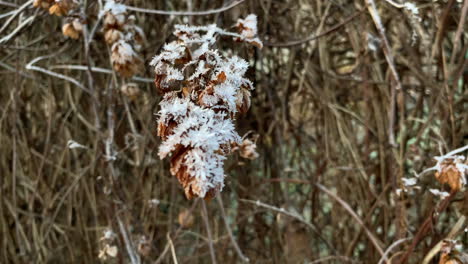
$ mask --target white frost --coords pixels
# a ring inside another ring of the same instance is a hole
[[[160,122],[166,123],[172,120],[177,122],[178,126],[173,129],[173,133],[162,143],[159,149],[159,155],[161,159],[165,157],[179,145],[190,147],[190,151],[186,155],[184,162],[190,175],[196,179],[191,183],[193,191],[200,196],[204,197],[207,191],[214,187],[223,187],[224,175],[223,162],[225,157],[219,153],[222,146],[234,142],[239,142],[240,138],[236,131],[233,123],[230,119],[226,119],[224,115],[220,114],[209,108],[202,108],[192,102],[187,98],[174,98],[170,94],[165,96],[161,104],[161,109],[158,114]]]
[[[450,194],[447,192],[441,191],[437,189],[430,189],[429,191],[434,195],[440,197],[442,199],[443,199],[449,196]]]
[[[415,178],[402,178],[403,184],[407,187],[416,185],[417,181],[417,179]]]
[[[108,0],[104,6],[103,11],[104,12],[110,12],[115,15],[120,14],[122,14],[126,12],[126,6],[122,4],[116,2],[112,0],[109,1]]]

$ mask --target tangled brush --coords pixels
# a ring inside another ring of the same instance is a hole
[[[262,43],[257,37],[257,20],[255,15],[250,15],[244,20],[240,19],[236,25],[239,34],[225,31],[215,25],[201,26],[194,26],[176,25],[175,35],[177,40],[165,45],[161,53],[152,60],[151,65],[155,67],[155,84],[159,92],[163,94],[163,98],[160,104],[161,109],[158,113],[158,134],[163,141],[158,153],[161,160],[171,154],[171,174],[177,177],[183,187],[187,198],[200,197],[208,199],[214,197],[217,192],[222,190],[225,176],[223,167],[226,156],[232,152],[242,141],[235,129],[234,122],[237,114],[247,112],[250,106],[250,92],[253,88],[252,82],[244,77],[249,65],[245,60],[236,56],[225,56],[212,47],[220,35],[231,37],[235,40],[252,44],[257,47],[261,47]]]

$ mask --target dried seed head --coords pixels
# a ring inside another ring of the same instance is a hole
[[[121,76],[126,77],[130,77],[134,75],[138,71],[140,66],[142,62],[141,60],[134,51],[131,45],[126,42],[121,40],[114,44],[112,48],[111,60],[113,64],[114,70],[118,72]]]
[[[38,8],[49,9],[50,7],[54,2],[54,0],[34,0],[33,5],[34,7]]]
[[[132,77],[140,68],[142,61],[135,52],[140,50],[145,41],[144,34],[140,27],[135,26],[135,22],[136,18],[133,15],[127,16],[126,6],[115,2],[116,1],[107,1],[103,11],[104,19],[104,38],[107,44],[112,46],[112,54],[111,59],[114,68],[122,77]]]
[[[188,209],[184,209],[180,211],[178,215],[178,222],[181,227],[185,228],[189,228],[193,226],[194,222],[194,216],[190,212]]]
[[[123,27],[125,23],[126,20],[125,13],[122,13],[114,14],[110,12],[107,12],[104,18],[104,26],[108,28],[115,28],[119,29]]]
[[[238,30],[239,34],[240,34],[244,37],[250,39],[255,38],[257,34],[257,19],[256,15],[250,14],[244,19],[238,19],[236,26]]]
[[[151,253],[151,249],[152,249],[151,245],[151,241],[145,236],[143,236],[139,239],[137,248],[139,253],[139,254],[145,257],[149,256]]]
[[[238,19],[236,26],[241,38],[237,39],[239,41],[244,41],[249,43],[259,48],[260,50],[263,46],[263,44],[257,36],[258,31],[257,26],[257,16],[253,14],[249,14],[245,19]]]
[[[72,24],[76,31],[77,30],[78,32],[82,32],[83,30],[83,25],[79,19],[74,19],[72,22]]]
[[[464,158],[462,157],[453,157],[449,158],[444,158],[438,162],[438,169],[435,174],[435,178],[442,184],[448,184],[452,191],[458,191],[466,184],[465,173],[466,168],[462,162]]]
[[[68,14],[68,13],[75,5],[72,0],[55,0],[55,2],[49,9],[49,13],[52,15],[63,16]]]
[[[104,7],[104,17],[103,24],[105,29],[111,28],[115,28],[120,29],[123,27],[126,22],[126,14],[127,14],[125,5],[117,3],[114,1],[107,1]]]
[[[239,153],[242,158],[253,160],[258,158],[260,156],[259,155],[256,150],[256,146],[255,142],[254,142],[249,139],[244,139],[242,143],[240,144],[239,149]]]
[[[82,32],[82,24],[77,20],[72,21],[74,22],[64,24],[62,28],[62,32],[64,35],[69,37],[73,39],[78,39],[80,36]]]
[[[130,100],[134,100],[140,95],[140,91],[137,84],[135,83],[127,83],[123,85],[122,84],[121,90],[122,94],[123,94],[129,98]]]
[[[106,43],[110,45],[111,45],[122,39],[123,39],[123,33],[120,31],[116,29],[110,28],[112,29],[107,30],[104,35]]]
[[[103,260],[105,260],[109,257],[113,257],[112,258],[116,257],[118,253],[118,249],[117,246],[111,246],[107,244],[99,251],[98,259],[99,258]]]

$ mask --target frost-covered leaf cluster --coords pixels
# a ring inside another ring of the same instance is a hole
[[[246,42],[257,46],[260,41],[256,36],[256,18],[253,14],[237,23],[239,33],[226,32],[215,25],[197,26],[176,25],[174,34],[178,40],[165,44],[160,54],[154,57],[151,63],[155,70],[155,85],[164,96],[160,103],[161,109],[158,113],[158,134],[163,140],[159,150],[159,155],[161,159],[171,155],[171,173],[177,177],[184,188],[186,196],[190,198],[195,196],[211,198],[224,187],[224,173],[223,164],[227,154],[231,152],[233,146],[241,143],[241,139],[235,129],[233,120],[238,113],[246,113],[250,105],[250,90],[254,88],[252,82],[244,76],[249,66],[245,60],[236,56],[226,56],[212,47],[220,35],[231,37],[238,41]]]
[[[114,69],[121,75],[125,77],[132,77],[137,71],[142,62],[137,53],[141,48],[145,41],[145,37],[142,29],[135,25],[135,16],[127,14],[127,10],[125,5],[124,5],[111,0],[106,2],[100,16],[104,16],[103,25],[104,37],[107,44],[111,45],[111,50],[112,52],[111,59]]]

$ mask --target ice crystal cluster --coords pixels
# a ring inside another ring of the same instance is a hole
[[[151,64],[155,69],[155,84],[158,90],[163,96],[158,114],[158,134],[163,140],[158,154],[161,159],[171,155],[171,174],[177,177],[184,189],[186,197],[190,199],[194,197],[211,198],[223,188],[225,175],[223,167],[226,156],[242,141],[235,129],[234,120],[237,114],[246,112],[250,106],[250,90],[254,88],[252,82],[244,77],[249,65],[245,60],[236,56],[226,56],[213,47],[219,35],[230,37],[237,41],[252,44],[257,47],[261,47],[262,43],[257,37],[256,15],[249,15],[245,20],[240,19],[236,25],[239,33],[227,32],[215,25],[197,26],[176,25],[174,34],[178,39],[164,45],[161,53],[154,57]]]
[[[124,77],[131,77],[137,72],[142,63],[142,61],[137,53],[141,48],[145,40],[144,34],[141,28],[135,25],[135,16],[127,14],[126,6],[112,0],[106,2],[104,9],[101,15],[104,16],[103,26],[105,42],[111,46],[111,60],[115,71]]]

